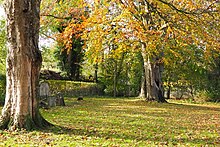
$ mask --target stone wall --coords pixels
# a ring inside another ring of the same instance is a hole
[[[46,80],[47,83],[49,83],[50,89],[51,96],[52,95],[56,95],[57,93],[61,93],[62,95],[67,97],[76,96],[90,96],[99,95],[103,95],[103,87],[100,85],[96,83],[86,82],[76,82],[72,81],[56,80]]]

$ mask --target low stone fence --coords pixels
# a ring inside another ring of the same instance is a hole
[[[44,80],[46,81],[41,81],[39,85],[39,86],[40,106],[45,107],[61,106],[65,105],[64,98],[65,97],[81,97],[88,96],[101,95],[103,94],[103,90],[102,86],[98,85],[97,83],[81,82],[68,81],[56,80]]]
[[[51,95],[55,95],[59,92],[60,93],[64,96],[69,97],[74,96],[72,97],[85,96],[90,96],[99,95],[103,95],[103,87],[100,85],[96,83],[84,82],[67,81],[61,80],[47,80],[48,84],[49,84],[50,88]]]

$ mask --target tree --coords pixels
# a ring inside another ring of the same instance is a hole
[[[0,32],[0,72],[1,74],[5,74],[5,67],[6,51],[6,41],[5,37],[6,39],[5,26],[5,20],[2,18],[0,18],[0,29],[1,27]]]
[[[162,75],[163,67],[163,62],[168,58],[163,54],[166,52],[178,48],[182,50],[187,52],[188,51],[183,49],[190,45],[199,45],[198,40],[206,42],[206,50],[216,50],[219,44],[216,36],[210,35],[218,30],[212,27],[215,26],[216,20],[218,18],[217,13],[219,11],[218,2],[216,1],[205,2],[201,3],[197,2],[179,1],[166,1],[160,0],[154,1],[148,0],[126,1],[118,0],[122,8],[126,9],[126,14],[121,15],[127,15],[131,22],[130,29],[134,30],[134,33],[137,39],[140,41],[142,48],[141,50],[144,61],[144,68],[145,78],[142,79],[146,82],[146,96],[145,96],[147,100],[153,99],[161,102],[165,102],[163,95]],[[212,22],[209,17],[215,18]],[[201,28],[206,28],[206,29],[202,31]],[[213,45],[210,47],[211,43]],[[210,22],[208,25],[208,21]]]
[[[212,62],[212,64],[209,64],[207,70],[206,88],[207,94],[209,98],[210,102],[211,101],[219,102],[220,100],[220,94],[219,90],[220,86],[220,56],[218,52],[213,52],[211,57],[210,60],[214,60]]]
[[[103,1],[96,0],[86,5],[80,0],[75,1],[73,2],[69,0],[66,1],[53,1],[51,5],[47,7],[46,12],[42,14],[47,17],[47,23],[56,26],[65,26],[65,30],[61,35],[61,39],[68,52],[68,48],[71,49],[74,34],[78,35],[78,32],[84,31],[85,36],[81,37],[85,40],[85,44],[86,55],[92,60],[95,65],[101,65],[97,62],[102,62],[112,58],[116,62],[113,62],[114,66],[113,70],[114,74],[112,79],[114,79],[114,91],[117,91],[117,84],[119,79],[117,75],[117,60],[119,61],[122,54],[125,53],[130,55],[137,54],[137,53],[143,55],[139,62],[143,62],[143,68],[138,72],[143,73],[143,81],[138,84],[143,85],[141,89],[146,100],[156,100],[159,102],[165,102],[162,77],[163,75],[164,64],[169,62],[171,69],[174,62],[168,58],[178,55],[178,50],[184,53],[180,54],[181,58],[186,58],[189,54],[189,46],[195,46],[200,49],[202,53],[201,56],[207,61],[213,50],[219,51],[219,14],[219,2],[215,0],[206,1],[202,0],[191,1],[185,0],[166,0],[168,1],[160,0],[102,0]],[[86,7],[90,12],[88,19],[84,19],[82,24],[78,16],[83,12]],[[183,60],[178,60],[178,62],[183,62]],[[193,57],[194,53],[189,55]]]
[[[5,103],[3,108],[2,113],[0,120],[0,128],[6,129],[7,128],[12,130],[21,128],[30,129],[37,127],[43,127],[49,125],[49,124],[41,115],[39,111],[37,93],[38,89],[38,85],[39,73],[42,61],[41,54],[38,47],[39,33],[39,29],[40,25],[39,23],[40,15],[39,17],[40,9],[40,0],[35,0],[29,1],[25,0],[5,0],[5,7],[7,26],[8,49],[7,62],[7,83]]]
[[[112,54],[114,58],[120,57],[121,52],[122,54],[128,52],[132,55],[141,52],[143,57],[144,65],[144,73],[143,79],[146,84],[141,84],[148,88],[146,93],[144,93],[147,100],[154,99],[163,102],[166,100],[162,97],[161,74],[161,65],[158,58],[154,57],[154,64],[152,60],[152,51],[156,53],[159,51],[157,50],[151,49],[151,52],[145,50],[150,47],[155,48],[161,41],[157,38],[160,38],[160,31],[151,30],[145,33],[148,28],[147,24],[145,25],[142,21],[134,19],[134,15],[138,14],[140,18],[142,14],[138,12],[133,15],[132,7],[134,2],[130,1],[129,2],[123,1],[111,1],[111,3],[107,3],[107,1],[101,1],[103,2],[96,1],[94,11],[88,20],[89,28],[89,32],[86,38],[88,38],[87,42],[88,49],[93,59],[100,58],[100,53],[107,52],[108,56]],[[145,39],[154,40],[159,40],[155,45],[156,41],[151,41],[152,46],[149,46]],[[114,81],[116,81],[117,77],[118,76],[114,76]],[[106,48],[110,48],[110,50],[105,52]],[[105,47],[113,45],[115,48],[109,47]],[[141,35],[146,33],[146,36]],[[115,5],[116,2],[119,5]],[[151,53],[147,55],[147,52]],[[144,22],[144,18],[141,18],[142,19]],[[116,69],[115,67],[115,72],[117,72]],[[141,69],[140,73],[143,71]],[[140,4],[140,8],[142,7]],[[117,62],[113,63],[116,64]]]
[[[63,71],[66,71],[68,78],[72,80],[80,80],[81,76],[81,71],[84,54],[83,49],[82,51],[83,42],[80,38],[76,38],[73,36],[72,38],[71,49],[68,49],[64,47],[57,52],[61,52],[58,54],[59,64],[62,68]],[[59,45],[58,48],[62,46],[64,45]]]
[[[41,51],[42,55],[42,59],[43,58],[41,70],[50,70],[57,69],[57,65],[58,61],[56,58],[55,53],[56,50],[53,48],[46,46],[41,46],[42,52]]]
[[[42,2],[42,14],[41,12],[42,20],[42,27],[41,31],[43,35],[47,36],[55,35],[55,39],[57,42],[57,46],[59,54],[57,54],[58,56],[59,64],[61,68],[61,70],[66,72],[69,79],[74,80],[80,80],[81,72],[81,65],[83,61],[84,53],[82,49],[83,43],[82,39],[80,37],[84,28],[83,22],[85,18],[86,14],[82,8],[82,3],[84,3],[80,0],[74,1],[66,0],[68,1],[55,1],[47,0]]]
[[[194,97],[199,91],[204,90],[205,86],[206,76],[206,68],[207,64],[205,59],[203,55],[203,50],[200,48],[194,45],[190,45],[188,46],[187,46],[183,49],[174,49],[171,51],[175,51],[175,55],[170,52],[166,52],[166,55],[165,55],[167,59],[165,60],[164,65],[165,71],[164,69],[163,76],[164,86],[167,91],[167,96],[168,100],[170,98],[171,90],[176,91],[183,91],[181,92],[180,93],[180,99],[183,92],[187,93],[186,92],[190,94],[190,97]]]
[[[6,66],[5,62],[6,56],[6,35],[5,24],[5,20],[4,18],[0,18],[1,19],[0,22],[0,29],[1,27],[0,32],[0,105],[3,101],[4,102],[5,95],[6,81],[5,75],[6,71]]]
[[[164,62],[168,59],[165,55],[169,52],[175,55],[178,49],[188,53],[187,46],[194,45],[201,48],[202,52],[204,57],[208,56],[212,50],[219,50],[219,28],[219,14],[218,16],[219,8],[219,2],[214,0],[210,1],[198,0],[199,1],[176,0],[172,1],[156,0],[126,0],[128,1],[118,0],[107,1],[103,0],[104,1],[95,1],[91,7],[94,7],[93,12],[88,20],[89,27],[89,32],[86,32],[88,37],[87,44],[88,48],[93,59],[102,59],[102,53],[105,52],[106,46],[110,45],[111,38],[115,38],[117,49],[113,50],[115,53],[119,52],[123,52],[125,41],[130,42],[129,52],[139,51],[142,55],[144,63],[144,72],[143,85],[146,92],[145,95],[146,100],[156,100],[159,102],[164,102],[162,76]],[[112,24],[115,25],[114,29],[110,29]],[[205,49],[200,47],[205,45]]]

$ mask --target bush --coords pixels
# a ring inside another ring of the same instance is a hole
[[[209,100],[209,101],[216,102],[220,102],[220,93],[218,89],[211,89],[213,90],[209,90],[207,94],[208,94]]]
[[[193,99],[197,102],[220,102],[220,94],[218,90],[212,90],[208,89],[210,90],[204,90],[197,92],[197,93]]]
[[[0,74],[0,104],[3,104],[4,102],[6,90],[6,75]]]
[[[208,92],[205,90],[204,90],[197,92],[197,94],[193,97],[195,98],[193,98],[195,102],[203,102],[201,103],[205,102],[210,101],[210,98]]]

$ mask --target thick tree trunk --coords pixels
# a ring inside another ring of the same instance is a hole
[[[50,124],[45,120],[43,119],[39,112],[38,105],[38,101],[37,97],[39,73],[42,61],[41,54],[38,47],[39,31],[39,22],[40,0],[5,0],[5,9],[7,17],[7,28],[8,44],[7,67],[7,82],[5,104],[2,111],[2,115],[0,119],[0,128],[8,129],[12,129],[12,130],[21,128],[30,129],[37,127],[42,127]]]
[[[142,45],[142,54],[144,62],[144,71],[145,75],[146,89],[145,88],[146,93],[145,97],[147,101],[155,100],[159,102],[166,102],[166,101],[163,95],[162,79],[161,75],[162,71],[162,67],[161,66],[155,59],[151,61],[150,60],[145,51],[146,47],[146,45],[144,42]]]

